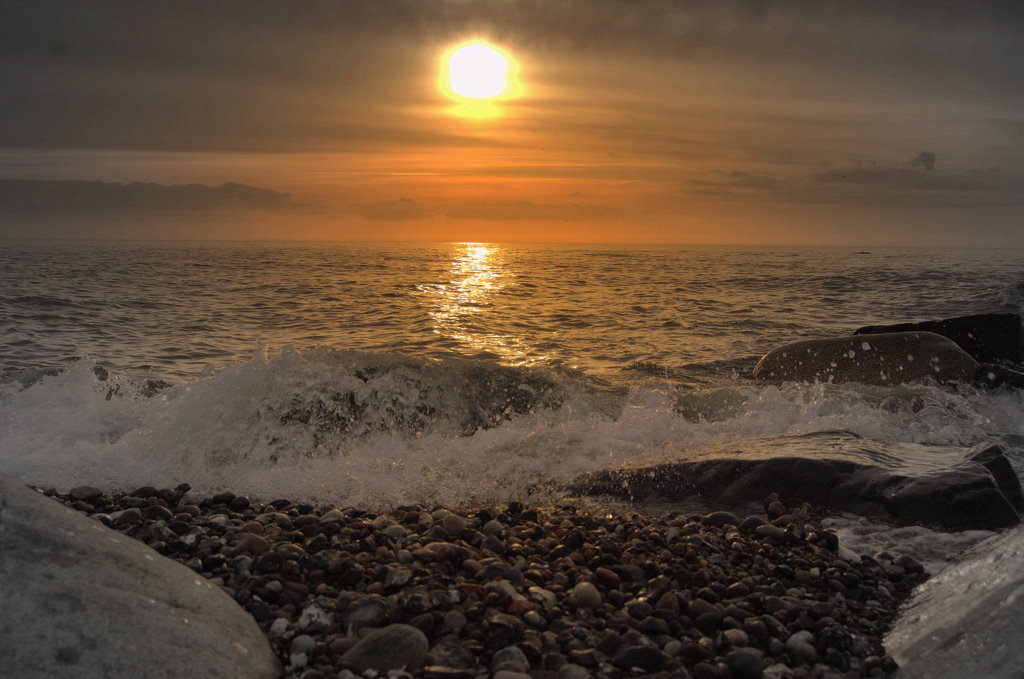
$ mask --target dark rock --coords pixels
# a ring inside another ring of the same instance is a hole
[[[763,667],[761,658],[758,653],[752,650],[734,650],[727,654],[725,658],[725,664],[730,668],[731,674],[731,679],[760,679],[763,675]]]
[[[842,382],[859,382],[885,386],[929,379],[944,383],[956,382],[971,383],[978,368],[978,361],[948,338],[929,332],[895,332],[889,333],[800,341],[776,349],[763,356],[751,374],[756,379],[768,381]]]
[[[103,495],[103,491],[97,488],[89,486],[80,486],[71,489],[68,493],[68,496],[74,500],[77,500],[89,502],[101,498]]]
[[[657,648],[645,646],[632,646],[621,649],[611,661],[614,666],[627,671],[634,667],[639,667],[647,672],[657,669],[665,660],[666,656]]]
[[[939,334],[952,340],[979,362],[1009,361],[1019,364],[1024,363],[1024,334],[1021,317],[1016,314],[1003,313],[972,315],[942,320],[890,325],[876,325],[862,327],[855,332],[856,335],[912,331],[924,331]]]
[[[571,492],[622,497],[632,500],[655,496],[677,501],[699,496],[703,501],[743,507],[773,491],[814,505],[890,521],[902,525],[919,524],[946,530],[997,529],[1017,524],[1024,499],[1019,480],[998,445],[982,445],[972,449],[870,440],[848,431],[836,430],[794,435],[781,435],[734,441],[707,450],[686,461],[592,472],[582,475],[568,485]]]
[[[1024,371],[1012,369],[1004,366],[988,363],[981,363],[976,371],[973,381],[973,385],[984,388],[999,388],[1003,387],[1015,389],[1024,389]]]
[[[738,526],[740,522],[736,515],[730,512],[724,511],[717,511],[707,515],[702,519],[701,524],[707,526],[720,527],[726,525],[733,525]]]

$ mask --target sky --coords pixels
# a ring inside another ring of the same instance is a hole
[[[1024,2],[973,2],[562,0],[189,1],[4,0],[0,19],[0,237],[672,243],[693,244],[1024,247]],[[485,41],[509,55],[514,70],[509,93],[474,107],[444,91],[444,55],[467,41]]]

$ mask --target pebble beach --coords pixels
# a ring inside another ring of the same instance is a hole
[[[837,535],[828,530],[828,514],[808,505],[788,506],[775,495],[764,498],[763,511],[749,516],[725,512],[639,512],[624,508],[606,509],[572,501],[537,507],[514,501],[503,507],[454,508],[402,506],[379,512],[277,499],[265,502],[227,492],[200,499],[183,486],[173,489],[142,488],[113,496],[87,486],[49,495],[200,573],[225,591],[257,621],[281,661],[283,679],[422,677],[426,679],[568,679],[654,676],[704,679],[886,677],[898,669],[882,648],[882,639],[912,588],[926,579],[922,566],[911,559],[883,554],[851,560],[839,556]]]

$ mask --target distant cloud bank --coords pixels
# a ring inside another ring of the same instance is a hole
[[[230,210],[293,210],[308,207],[294,201],[290,194],[233,182],[214,186],[200,184],[168,185],[134,182],[126,184],[96,181],[64,180],[55,181],[20,179],[0,179],[0,213],[39,213],[88,214],[112,212],[143,212],[162,213],[174,211],[196,212]]]

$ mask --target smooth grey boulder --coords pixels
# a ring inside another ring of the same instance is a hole
[[[945,530],[996,529],[1018,524],[1024,508],[1024,497],[1019,480],[999,447],[991,444],[967,448],[871,440],[842,429],[801,434],[769,436],[734,441],[689,454],[686,459],[642,466],[607,469],[583,474],[568,485],[569,492],[590,495],[607,495],[632,500],[654,497],[673,501],[698,500],[720,506],[751,507],[774,491],[790,502],[803,502],[904,525],[922,525]]]
[[[162,556],[141,543],[117,533],[6,476],[0,477],[0,676],[27,679],[210,678],[275,679],[280,676],[279,663],[255,621],[224,592],[184,566]]]
[[[1024,331],[1021,315],[1009,313],[979,314],[940,320],[898,324],[865,326],[855,331],[855,335],[886,333],[909,331],[925,331],[939,334],[952,340],[979,362],[988,362],[1007,361],[1018,364],[1024,363]]]
[[[975,544],[949,566],[917,588],[884,641],[885,649],[901,667],[896,675],[901,679],[931,679],[937,677],[972,677],[990,679],[1018,679],[1024,676],[1024,648],[1020,645],[1021,631],[1024,627],[1024,604],[1020,601],[1024,587],[1024,527],[1020,527]]]
[[[896,332],[890,333],[809,340],[792,343],[769,352],[756,365],[752,374],[755,379],[778,382],[786,381],[843,383],[858,382],[882,386],[933,379],[941,383],[958,382],[972,383],[979,366],[977,361],[950,339],[931,332]]]

